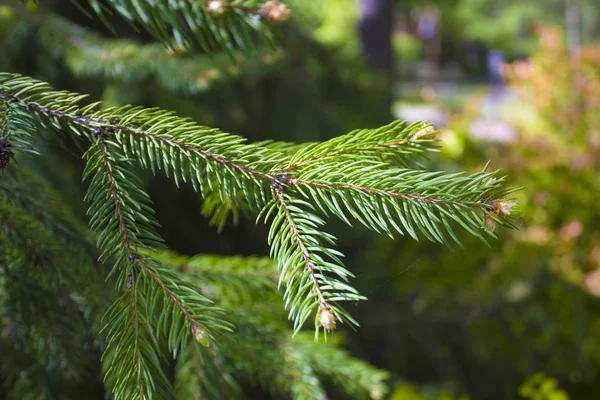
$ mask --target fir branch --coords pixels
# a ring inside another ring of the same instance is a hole
[[[118,299],[113,304],[107,313],[108,325],[110,329],[107,334],[108,340],[103,358],[110,367],[105,371],[105,378],[116,399],[134,399],[141,400],[150,399],[156,394],[165,399],[173,398],[172,390],[169,382],[161,368],[159,355],[155,349],[154,340],[149,329],[150,323],[144,309],[145,307],[138,297],[138,292],[144,292],[137,287],[144,282],[138,282],[138,277],[133,277],[131,281],[130,288]]]
[[[320,303],[321,308],[327,308],[328,306],[316,277],[312,263],[310,259],[310,255],[307,249],[294,219],[292,216],[290,209],[286,203],[283,193],[283,188],[279,185],[275,185],[274,190],[275,194],[286,219],[293,236],[293,240],[295,241],[311,280],[314,286],[314,290],[319,303]]]
[[[277,294],[277,283],[279,276],[276,263],[268,257],[249,257],[206,255],[198,255],[190,258],[181,256],[170,252],[161,251],[157,256],[161,263],[170,268],[180,272],[202,288],[205,294],[222,304],[227,303],[243,303],[249,301],[261,301],[272,298]]]
[[[210,192],[205,197],[203,202],[201,211],[202,215],[210,218],[209,225],[217,227],[218,232],[222,231],[230,215],[233,215],[233,223],[237,225],[239,218],[239,209],[248,209],[247,203],[240,206],[234,202],[238,199],[233,198],[229,200],[222,201],[218,192]],[[239,194],[235,196],[239,199],[243,199],[243,196]]]
[[[91,131],[86,132],[75,130],[76,134],[92,138],[97,130],[134,137],[171,148],[187,156],[196,155],[207,161],[216,163],[226,170],[232,169],[259,180],[270,183],[275,180],[275,176],[252,166],[271,165],[280,160],[280,153],[270,152],[264,148],[252,145],[243,145],[244,139],[240,137],[221,133],[217,130],[197,126],[186,119],[175,117],[172,113],[159,110],[144,110],[140,108],[123,107],[117,110],[95,111],[100,102],[83,108],[83,115],[76,114],[78,110],[74,105],[85,96],[69,96],[65,94],[63,99],[58,96],[51,97],[40,94],[50,89],[47,85],[39,82],[31,86],[25,87],[22,92],[30,92],[27,97],[20,97],[16,94],[0,92],[0,100],[16,101],[24,105],[30,110],[40,114],[51,121],[56,128],[61,129],[64,123],[76,124]],[[148,167],[148,159],[151,169],[164,169],[168,176],[170,168],[167,162],[155,162],[154,155],[141,141],[134,143],[129,139],[121,143],[124,149],[141,157],[140,161],[144,167]],[[4,75],[13,87],[18,88],[28,81],[17,78],[13,80],[10,75]],[[210,151],[199,145],[205,144],[209,147],[227,150],[225,154]],[[46,100],[50,105],[44,106],[28,99],[32,97]],[[65,103],[70,105],[65,112]],[[71,125],[66,125],[67,129],[73,129]],[[180,131],[177,137],[172,133]],[[117,121],[127,121],[127,125]],[[4,83],[0,76],[0,84]],[[181,171],[184,175],[188,171]],[[177,173],[177,168],[172,171]],[[229,153],[231,157],[224,155]]]
[[[108,321],[105,330],[109,327],[105,355],[110,359],[111,367],[106,371],[105,376],[116,399],[150,399],[156,386],[161,389],[165,397],[172,396],[169,382],[161,369],[156,348],[151,339],[150,322],[143,307],[146,302],[138,288],[138,279],[142,278],[137,263],[138,259],[133,246],[148,246],[148,242],[140,240],[138,236],[145,236],[156,243],[155,235],[151,230],[153,221],[145,216],[146,224],[139,217],[143,203],[148,201],[145,194],[134,184],[138,183],[137,177],[124,167],[125,163],[115,163],[115,157],[119,158],[116,146],[111,146],[116,153],[112,153],[102,131],[97,131],[97,140],[86,154],[88,161],[84,175],[84,179],[91,175],[90,188],[86,197],[90,205],[89,211],[92,216],[90,223],[93,230],[100,232],[98,246],[102,251],[101,260],[117,259],[110,274],[118,272],[119,287],[126,287],[126,291],[107,312]],[[137,220],[140,224],[134,225]]]
[[[93,356],[82,316],[78,305],[69,298],[76,289],[87,282],[88,267],[92,264],[85,250],[75,243],[68,241],[68,236],[55,234],[55,223],[48,225],[37,219],[34,213],[20,206],[21,199],[12,197],[10,192],[0,191],[0,264],[0,314],[0,325],[8,324],[0,340],[0,349],[14,348],[18,352],[14,359],[10,350],[4,351],[0,366],[6,379],[11,382],[17,398],[25,398],[21,390],[28,390],[20,385],[33,385],[28,389],[33,393],[58,393],[61,389],[55,387],[56,383],[67,385],[86,377]],[[55,383],[46,389],[33,382],[45,382],[47,374]],[[36,367],[36,363],[45,366],[46,370]],[[22,374],[26,370],[30,371],[29,377]]]
[[[127,249],[116,262],[126,266],[132,253],[130,247],[153,249],[162,242],[153,229],[155,223],[147,197],[130,171],[133,160],[154,173],[161,169],[178,184],[188,182],[204,196],[224,205],[226,211],[231,206],[275,214],[270,234],[271,252],[278,260],[282,274],[280,280],[287,282],[286,302],[297,331],[316,306],[319,310],[314,324],[333,327],[336,319],[350,320],[349,315],[331,301],[354,300],[361,298],[351,287],[340,281],[350,275],[337,258],[338,253],[324,245],[334,241],[330,235],[315,230],[324,222],[308,210],[314,206],[325,214],[332,214],[350,224],[350,217],[378,232],[409,234],[418,240],[418,232],[430,240],[450,245],[450,239],[461,245],[453,227],[456,223],[485,242],[483,232],[492,233],[483,224],[489,220],[508,225],[508,214],[502,204],[513,204],[503,199],[513,190],[503,189],[497,172],[466,175],[399,168],[388,160],[397,156],[422,154],[428,141],[429,128],[419,123],[405,129],[402,124],[393,124],[378,130],[361,130],[325,143],[300,146],[263,143],[247,144],[243,138],[201,126],[161,110],[135,107],[101,110],[98,102],[84,107],[78,106],[83,97],[65,92],[52,92],[46,84],[6,73],[0,76],[0,100],[15,102],[35,115],[47,125],[73,132],[75,136],[96,142],[98,133],[108,152],[87,171],[96,175],[90,188],[92,194],[102,193],[102,186],[113,187],[127,203],[119,215],[117,203],[111,210],[99,196],[91,210],[93,229],[104,231],[109,221],[121,221],[110,225],[113,232],[101,234],[99,244],[106,256],[117,255],[120,246]],[[107,177],[126,176],[130,180],[113,185]],[[323,261],[319,252],[333,259],[333,263]],[[121,236],[121,244],[107,240]],[[137,234],[136,243],[126,244]],[[106,166],[105,160],[109,160],[113,173]],[[116,225],[125,229],[114,231]]]
[[[105,139],[102,132],[98,130],[98,137],[95,143],[85,155],[88,160],[84,174],[84,179],[91,177],[90,187],[85,199],[91,204],[88,212],[91,216],[90,225],[93,231],[99,232],[98,247],[102,250],[100,261],[107,261],[113,257],[118,257],[111,274],[124,265],[129,265],[128,274],[137,257],[134,247],[151,249],[162,246],[162,241],[153,228],[158,224],[153,217],[149,197],[140,189],[141,183],[138,177],[132,173],[131,166],[115,143],[109,142]],[[113,206],[107,206],[106,200]]]
[[[52,235],[70,244],[69,246],[84,249],[90,261],[96,256],[96,249],[91,240],[91,236],[84,226],[72,216],[64,201],[56,191],[32,172],[23,166],[12,165],[5,169],[0,180],[0,187],[7,195],[11,203],[27,211],[29,215],[52,230]]]
[[[0,153],[5,153],[4,157],[0,154],[0,169],[3,169],[14,155],[14,152],[19,153],[38,154],[33,145],[35,135],[39,128],[32,116],[22,104],[5,99],[0,100],[0,141],[3,141],[0,145]]]
[[[413,157],[435,149],[427,146],[433,143],[432,137],[435,131],[432,126],[422,122],[417,122],[410,125],[402,121],[396,121],[388,125],[376,129],[364,130],[357,130],[321,143],[315,143],[304,146],[296,151],[290,159],[288,165],[280,171],[285,174],[307,166],[324,162],[328,160],[334,160],[338,162],[343,159],[351,160],[356,159],[357,154],[377,160],[384,160],[388,157],[399,160],[402,164],[406,163],[403,157]]]
[[[120,233],[124,247],[128,257],[130,258],[134,257],[127,227],[124,218],[124,211],[119,197],[117,191],[117,185],[113,176],[109,162],[109,157],[106,149],[105,140],[102,133],[98,133],[98,147],[102,161],[102,166],[104,170],[104,176],[106,177],[109,188],[109,198],[114,204],[114,209],[117,216]]]
[[[314,370],[301,353],[296,351],[290,347],[285,347],[285,356],[286,375],[291,382],[288,384],[291,396],[295,400],[326,400],[327,396],[325,391]]]
[[[241,389],[234,377],[231,370],[225,362],[225,357],[220,351],[212,346],[203,346],[196,343],[190,343],[182,353],[177,362],[175,373],[175,390],[178,398],[185,399],[202,399],[206,398],[215,399],[236,399],[243,398]]]
[[[382,399],[387,391],[384,381],[389,375],[385,372],[374,368],[365,363],[352,359],[347,352],[339,348],[339,341],[332,341],[326,345],[315,343],[309,335],[299,334],[291,341],[287,328],[272,327],[273,319],[271,315],[262,319],[257,316],[254,305],[249,304],[247,313],[238,314],[239,308],[233,313],[232,318],[236,323],[238,340],[224,340],[219,350],[223,358],[228,361],[225,365],[238,365],[242,366],[234,371],[234,377],[260,383],[263,388],[278,397],[285,395],[298,399],[328,398],[323,383],[328,380],[338,385],[340,391],[350,398],[365,398]]]
[[[0,93],[0,99],[10,99],[21,103],[50,121],[55,128],[71,130],[78,136],[93,138],[93,133],[97,128],[115,135],[125,152],[137,158],[143,168],[150,168],[154,172],[161,169],[169,176],[172,170],[176,183],[190,180],[195,189],[203,193],[216,188],[223,201],[232,197],[237,188],[245,197],[245,201],[255,209],[260,209],[266,202],[269,184],[276,179],[274,175],[268,172],[281,158],[283,154],[254,145],[244,144],[245,139],[237,136],[224,134],[215,129],[200,127],[185,119],[179,118],[168,112],[125,107],[117,110],[96,111],[99,102],[85,107],[78,111],[74,104],[80,100],[82,96],[44,96],[39,94],[49,87],[39,83],[27,87],[21,92],[28,94],[23,99],[12,93]],[[28,81],[19,78],[11,79],[7,76],[15,90]],[[37,104],[34,99],[42,100],[49,105]]]
[[[320,227],[324,224],[323,220],[309,211],[310,204],[292,198],[284,193],[282,186],[275,184],[273,189],[277,200],[263,210],[267,218],[274,214],[269,234],[269,243],[271,247],[271,254],[278,262],[280,273],[280,284],[285,281],[286,287],[284,295],[285,305],[289,310],[290,319],[294,320],[295,332],[298,332],[315,308],[318,307],[319,311],[315,318],[316,333],[321,325],[327,330],[333,329],[336,320],[357,324],[346,311],[337,305],[336,301],[357,301],[365,298],[344,282],[353,275],[343,267],[340,259],[341,253],[325,246],[325,244],[334,245],[335,237],[324,232]],[[331,320],[322,320],[323,315],[331,314]],[[327,262],[324,257],[331,259]]]
[[[383,382],[390,376],[386,371],[376,369],[364,362],[353,358],[344,350],[330,344],[318,347],[306,336],[300,340],[293,340],[286,345],[308,364],[312,367],[315,372],[321,376],[328,379],[347,394],[356,398],[382,399],[388,390]]]
[[[114,351],[116,359],[126,358],[123,362],[135,367],[134,378],[122,375],[120,369],[109,369],[106,373],[109,380],[114,382],[115,397],[135,395],[131,390],[132,385],[139,386],[142,392],[136,395],[145,398],[144,390],[154,385],[148,372],[161,366],[150,365],[144,360],[156,357],[157,345],[152,326],[156,321],[156,337],[164,332],[168,338],[169,348],[174,354],[186,343],[196,326],[208,331],[220,329],[228,329],[228,325],[220,320],[218,309],[210,306],[210,302],[171,272],[161,267],[149,257],[138,255],[138,249],[154,249],[163,245],[154,228],[156,224],[148,196],[140,189],[139,178],[125,167],[129,164],[120,146],[108,140],[104,131],[96,130],[97,140],[86,155],[88,162],[83,178],[92,177],[87,199],[90,203],[91,225],[92,229],[100,232],[98,243],[102,251],[101,259],[105,261],[112,258],[117,259],[110,274],[118,272],[118,287],[126,287],[130,297],[129,308],[133,342],[115,329],[114,318],[125,318],[118,313],[126,314],[127,310],[113,309],[113,315],[109,314],[109,325],[108,343],[115,343],[115,348],[107,347],[107,351]],[[138,281],[146,276],[150,279],[138,290]],[[169,391],[167,382],[157,382],[163,386]],[[155,379],[163,380],[163,375],[158,374]],[[148,310],[140,310],[143,305]],[[121,349],[131,349],[130,353]]]
[[[43,46],[49,49],[55,54],[61,56],[74,75],[81,77],[102,77],[106,79],[118,79],[126,82],[137,81],[152,77],[167,90],[192,94],[197,93],[216,83],[231,79],[242,74],[262,75],[269,72],[283,58],[281,53],[273,53],[271,49],[256,49],[260,56],[248,58],[245,52],[237,51],[233,56],[236,61],[232,61],[232,55],[222,54],[209,55],[205,54],[183,55],[156,43],[144,45],[129,39],[108,39],[76,25],[63,18],[52,16],[44,20],[38,35]]]
[[[515,189],[501,189],[502,178],[497,179],[498,172],[481,173],[470,175],[392,168],[383,162],[361,160],[357,162],[347,163],[332,162],[326,167],[314,171],[298,173],[297,178],[289,179],[290,185],[306,199],[319,206],[323,212],[333,214],[350,224],[348,214],[365,226],[379,232],[385,232],[392,237],[392,230],[402,234],[407,233],[418,241],[417,232],[421,232],[429,240],[449,245],[448,236],[458,245],[462,246],[451,226],[457,223],[484,242],[483,216],[494,214],[492,198],[500,199],[509,195]],[[318,180],[314,179],[316,173],[320,174]]]
[[[140,257],[139,261],[144,271],[158,286],[160,290],[156,290],[156,285],[152,285],[151,292],[147,293],[151,315],[156,321],[156,334],[159,338],[163,332],[168,341],[169,349],[175,356],[184,348],[190,337],[201,331],[206,342],[211,342],[214,338],[214,333],[231,331],[232,325],[224,320],[224,314],[221,308],[214,306],[213,302],[203,296],[190,280],[183,279],[178,273],[162,266],[156,260],[146,257]]]
[[[250,52],[260,43],[272,45],[273,37],[269,23],[284,20],[287,16],[279,1],[267,1],[263,7],[255,7],[256,0],[229,1],[203,0],[183,0],[176,2],[165,0],[152,1],[144,0],[109,0],[106,5],[99,0],[86,0],[93,10],[109,28],[113,29],[108,17],[114,12],[132,24],[140,25],[159,41],[174,49],[182,48],[187,49],[197,47],[206,52],[212,53],[224,51],[232,55],[239,46]]]

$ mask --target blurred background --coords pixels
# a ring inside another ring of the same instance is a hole
[[[478,171],[491,159],[491,169],[504,169],[510,186],[525,187],[516,195],[525,212],[518,231],[501,230],[488,248],[466,233],[461,237],[466,249],[449,249],[423,241],[377,236],[358,227],[351,230],[330,221],[348,266],[357,276],[355,284],[370,300],[348,307],[361,325],[360,331],[343,331],[347,348],[358,357],[392,373],[390,399],[597,399],[600,388],[600,7],[598,0],[287,0],[291,19],[280,26],[277,52],[256,49],[260,56],[234,64],[230,59],[199,54],[187,57],[169,52],[116,19],[117,39],[96,19],[90,19],[67,0],[21,1],[0,0],[0,70],[26,74],[49,82],[56,88],[88,93],[110,105],[134,104],[167,108],[204,124],[259,141],[270,139],[295,142],[322,141],[357,128],[375,127],[395,119],[428,120],[439,129],[440,149],[425,166],[450,171]],[[179,253],[268,254],[266,228],[243,214],[231,219],[220,232],[210,222],[210,209],[191,188],[178,189],[167,178],[146,178],[168,245]],[[65,141],[48,139],[40,159],[31,166],[62,190],[74,211],[84,218],[81,151]],[[47,16],[49,9],[65,18]]]

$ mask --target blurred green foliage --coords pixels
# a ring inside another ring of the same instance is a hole
[[[557,380],[539,373],[537,373],[530,377],[519,389],[519,394],[523,399],[538,400],[569,400],[569,396],[565,391],[558,388]]]
[[[396,0],[398,10],[408,16],[415,6],[432,5],[439,9],[441,17],[442,43],[442,61],[452,61],[465,64],[466,58],[465,42],[481,43],[487,49],[493,48],[501,50],[510,58],[527,56],[536,49],[535,26],[540,23],[552,23],[566,27],[565,9],[568,3],[577,3],[581,17],[581,38],[584,43],[593,43],[600,33],[600,9],[595,0],[530,0],[526,1],[518,0]]]
[[[463,27],[466,38],[478,40],[493,48],[499,48],[510,54],[528,55],[535,46],[534,34],[534,25],[541,22],[548,23],[565,24],[565,10],[568,0],[530,0],[526,1],[514,0],[457,0],[456,5],[456,18]],[[579,0],[582,19],[582,32],[584,41],[590,42],[594,40],[600,27],[600,12],[594,0]]]
[[[383,311],[363,329],[384,329],[373,348],[387,348],[382,361],[387,368],[418,380],[431,380],[431,375],[465,384],[472,398],[514,399],[519,387],[533,374],[540,372],[556,378],[557,385],[575,399],[594,399],[599,386],[600,287],[600,204],[600,126],[598,116],[600,66],[597,45],[582,48],[580,53],[571,56],[566,50],[560,28],[540,28],[540,49],[528,60],[506,67],[511,92],[519,97],[502,104],[499,100],[496,115],[518,131],[518,137],[502,143],[471,135],[474,120],[490,125],[498,121],[482,112],[494,102],[494,92],[485,89],[467,99],[461,110],[453,114],[450,125],[440,133],[442,151],[447,157],[444,168],[469,165],[475,170],[488,160],[493,160],[492,166],[506,171],[511,185],[524,188],[517,196],[524,212],[521,230],[515,233],[499,232],[500,242],[486,248],[469,241],[465,250],[442,252],[427,245],[378,240],[359,262],[388,265],[386,272],[363,268],[362,273]]]
[[[471,400],[468,395],[455,395],[455,389],[451,387],[440,386],[436,386],[429,388],[425,386],[420,388],[416,385],[408,383],[398,383],[391,394],[389,400]]]

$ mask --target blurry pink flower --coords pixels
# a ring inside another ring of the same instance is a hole
[[[543,206],[547,204],[548,200],[549,197],[547,192],[545,191],[541,191],[537,193],[536,192],[534,199],[535,203],[540,206]]]
[[[593,148],[600,149],[600,133],[595,133],[591,135],[590,139],[590,143]]]
[[[527,242],[533,243],[539,245],[543,245],[547,244],[550,238],[550,233],[548,229],[542,226],[534,226],[529,227],[523,231],[523,240]]]
[[[494,219],[487,215],[485,215],[485,218],[484,218],[486,226],[487,227],[489,231],[494,232],[496,228],[496,223],[494,220]]]
[[[600,270],[597,269],[591,272],[587,273],[584,279],[584,284],[588,291],[594,295],[600,297]]]
[[[591,253],[590,258],[593,265],[599,268],[600,268],[600,245],[593,247]]]
[[[569,241],[576,238],[582,234],[583,230],[583,224],[578,220],[573,220],[566,225],[561,229],[559,234],[560,240],[564,242]]]

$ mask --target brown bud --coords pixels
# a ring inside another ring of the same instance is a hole
[[[494,210],[497,214],[501,214],[509,216],[511,215],[513,206],[517,205],[516,201],[508,200],[493,200],[492,205]]]
[[[209,342],[208,343],[208,338],[205,331],[201,328],[195,324],[192,326],[192,330],[195,340],[199,343],[204,346],[208,346]]]
[[[318,318],[320,327],[322,327],[328,332],[336,328],[336,318],[333,311],[330,307],[322,307],[319,312]]]
[[[290,11],[286,5],[277,0],[270,0],[265,3],[264,7],[261,11],[266,14],[267,19],[274,22],[281,22],[285,21],[289,19]]]
[[[225,3],[224,5],[224,0],[208,0],[206,6],[206,11],[210,13],[216,15],[223,15],[226,10]]]
[[[410,139],[410,141],[413,141],[428,137],[432,135],[435,131],[435,129],[433,126],[429,125],[430,126],[426,126],[415,133]]]

